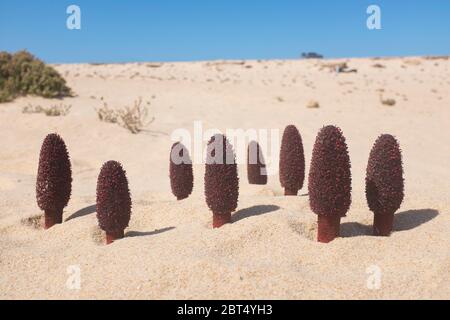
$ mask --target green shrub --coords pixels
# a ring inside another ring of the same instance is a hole
[[[13,54],[4,51],[0,53],[0,103],[13,100],[18,96],[30,94],[40,96],[47,98],[58,98],[71,95],[71,90],[66,85],[65,79],[52,67],[46,65],[27,51],[20,51]]]

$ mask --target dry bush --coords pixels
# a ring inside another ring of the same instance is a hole
[[[420,60],[414,59],[408,59],[403,61],[404,64],[414,66],[421,65],[422,62]]]
[[[118,112],[114,109],[109,108],[106,102],[104,102],[102,107],[97,109],[95,109],[97,113],[99,120],[102,121],[112,123],[117,123],[118,121]]]
[[[385,105],[390,106],[394,106],[396,104],[396,100],[391,98],[385,99],[384,100],[381,96],[381,100],[380,98],[382,104]]]
[[[72,105],[65,105],[61,104],[59,105],[53,105],[47,108],[44,108],[44,113],[48,116],[65,116],[70,112],[71,106]]]
[[[22,108],[22,113],[28,114],[39,113],[43,113],[48,116],[65,116],[70,112],[71,106],[72,105],[67,105],[61,104],[57,105],[53,105],[49,107],[43,107],[39,105],[35,105],[29,104]]]
[[[133,107],[126,107],[123,109],[119,110],[119,114],[121,121],[121,125],[127,129],[134,134],[138,133],[146,126],[153,122],[155,118],[148,120],[148,108],[145,106],[141,106],[142,102],[142,98],[135,101]],[[146,103],[149,104],[149,102]]]
[[[148,63],[147,62],[146,67],[151,68],[158,68],[164,65],[161,63]]]
[[[334,71],[348,68],[348,66],[346,62],[329,62],[327,63],[323,62],[325,63],[320,63],[318,64],[319,68],[319,70],[327,69],[330,71]]]
[[[450,56],[425,56],[424,59],[427,60],[449,60],[450,58]]]
[[[320,106],[320,105],[317,101],[313,100],[311,100],[307,103],[306,107],[309,108],[319,108]]]
[[[21,220],[21,224],[25,226],[34,228],[35,229],[41,229],[42,227],[43,214],[38,214],[29,217],[23,218]]]
[[[22,113],[28,114],[39,113],[43,113],[43,107],[39,106],[41,105],[36,105],[36,106],[29,103],[29,104],[22,108]]]
[[[384,65],[379,63],[376,63],[372,65],[372,67],[377,68],[385,68],[385,66]]]
[[[212,61],[204,63],[204,66],[209,67],[214,67],[228,65],[242,66],[246,64],[246,61],[242,60],[218,60],[216,61]]]
[[[112,123],[116,123],[130,131],[131,133],[136,134],[143,130],[147,126],[152,123],[156,119],[153,117],[148,121],[148,106],[142,106],[142,98],[140,97],[134,101],[134,105],[131,107],[126,106],[122,108],[118,109],[113,109],[108,107],[107,103],[105,101],[102,107],[96,110],[98,116],[101,121]],[[150,105],[150,101],[145,104]]]

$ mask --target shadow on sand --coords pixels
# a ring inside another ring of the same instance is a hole
[[[64,220],[67,221],[84,216],[96,212],[96,205],[94,204],[81,209],[72,214]]]
[[[232,222],[234,223],[238,221],[252,216],[256,216],[264,214],[278,210],[281,207],[274,205],[256,205],[251,207],[239,210],[235,213],[232,216]]]
[[[439,213],[436,209],[419,209],[417,210],[409,210],[405,211],[395,214],[394,220],[393,232],[410,230],[416,228],[421,225],[435,218]],[[356,222],[348,222],[341,224],[340,235],[342,237],[353,237],[369,235],[373,234],[373,225],[366,225]]]
[[[176,228],[174,227],[165,227],[167,228],[157,229],[153,231],[144,232],[138,231],[129,231],[125,233],[125,237],[134,237],[145,236],[149,236],[159,234]]]

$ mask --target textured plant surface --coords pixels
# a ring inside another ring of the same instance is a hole
[[[36,186],[36,194],[38,206],[48,214],[57,214],[62,216],[62,211],[70,199],[72,178],[71,171],[71,165],[68,152],[65,144],[62,138],[57,134],[53,133],[46,136],[43,142],[40,153]]]
[[[10,101],[19,96],[28,94],[40,96],[48,98],[54,98],[68,96],[72,93],[66,85],[66,81],[53,67],[46,65],[41,61],[26,51],[20,51],[14,54],[11,54],[4,51],[0,53],[0,102]]]
[[[305,163],[302,139],[298,130],[294,125],[288,125],[285,129],[283,134],[280,155],[279,171],[280,177],[280,182],[283,187],[288,190],[299,191],[303,186],[305,171]]]
[[[121,164],[116,161],[107,161],[102,167],[98,177],[97,188],[97,202],[96,206],[97,210],[97,216],[100,228],[108,233],[121,233],[128,225],[131,213],[131,200],[126,173],[122,168]]]
[[[264,158],[261,149],[259,145],[256,141],[251,141],[248,146],[247,155],[247,172],[248,180],[250,184],[258,184],[260,185],[267,184],[267,177]]]
[[[402,163],[401,151],[398,143],[392,135],[384,134],[377,139],[370,153],[369,159],[366,172],[366,197],[369,208],[376,214],[393,214],[401,205],[404,195],[404,185]]]
[[[344,217],[351,204],[351,182],[350,161],[345,140],[340,129],[334,126],[326,126],[321,129],[317,136],[313,149],[311,164],[308,183],[308,190],[310,202],[310,206],[313,212],[319,215]]]
[[[178,142],[172,145],[170,159],[170,180],[172,192],[177,198],[179,200],[186,198],[190,195],[193,189],[193,175],[192,162],[188,151],[184,145]]]
[[[218,134],[211,138],[208,143],[204,182],[205,186],[205,194],[207,205],[213,212],[218,214],[231,212],[235,210],[237,206],[239,190],[239,181],[233,148],[224,135]],[[228,164],[226,161],[228,158]]]

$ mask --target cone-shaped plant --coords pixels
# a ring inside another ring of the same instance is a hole
[[[267,176],[265,163],[262,151],[259,145],[256,141],[251,141],[248,146],[247,159],[247,171],[248,183],[253,184],[262,185],[267,184]]]
[[[376,141],[370,153],[366,174],[366,197],[369,208],[374,214],[373,234],[381,236],[389,236],[392,230],[395,211],[400,207],[404,196],[404,186],[401,151],[399,145],[395,138],[391,135],[387,134],[382,134]]]
[[[329,242],[339,235],[340,219],[346,215],[351,203],[351,182],[350,161],[345,140],[340,129],[334,126],[326,126],[321,129],[316,138],[313,150],[308,182],[308,190],[311,210],[318,215],[318,242]]]
[[[67,205],[70,198],[72,178],[71,173],[71,165],[68,152],[65,144],[62,138],[57,134],[53,133],[46,136],[43,142],[40,153],[36,187],[36,196],[38,205],[45,213],[45,230],[51,227],[55,224],[62,223],[63,208]]]
[[[204,182],[205,186],[205,193],[206,203],[213,213],[213,228],[217,228],[231,221],[231,212],[235,210],[237,206],[239,191],[239,182],[234,152],[232,147],[224,135],[217,134],[212,137],[208,143]]]
[[[191,193],[193,189],[193,175],[192,162],[190,157],[189,152],[183,144],[177,142],[172,145],[170,157],[170,180],[172,192],[177,199],[177,200],[181,200],[187,198]]]
[[[131,213],[131,201],[126,174],[120,163],[113,161],[108,161],[102,166],[97,183],[97,198],[96,202],[97,216],[100,228],[106,232],[106,243],[109,244],[115,240],[124,237],[124,230],[128,225]]]
[[[285,195],[297,195],[298,192],[303,186],[305,174],[305,164],[304,153],[301,135],[294,125],[290,125],[285,128],[283,135],[280,153],[279,174],[281,186],[285,189]]]

